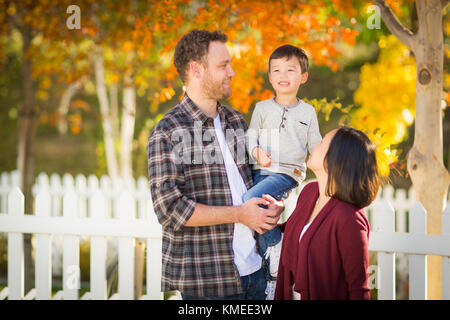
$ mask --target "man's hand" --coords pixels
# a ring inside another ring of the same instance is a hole
[[[259,164],[263,167],[269,167],[272,161],[271,156],[272,155],[268,152],[259,147],[255,147],[253,151],[253,155],[257,160],[258,164]]]
[[[281,200],[277,200],[270,195],[268,194],[264,194],[263,193],[262,198],[269,202],[268,209],[269,210],[273,210],[277,212],[278,216],[281,215],[281,214],[284,209],[284,202]]]
[[[250,199],[240,206],[240,209],[238,215],[238,222],[243,224],[254,230],[260,234],[265,232],[274,228],[280,218],[281,212],[283,211],[284,205],[282,201],[278,201],[269,195],[263,195],[263,198],[254,198]],[[260,204],[268,206],[268,209],[261,208],[259,205]]]

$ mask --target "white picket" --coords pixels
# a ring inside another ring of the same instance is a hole
[[[147,240],[147,291],[146,298],[153,300],[162,300],[161,284],[162,264],[161,258],[162,246],[162,239],[153,239],[151,238]]]
[[[396,205],[392,205],[395,209],[396,213],[396,231],[399,232],[406,232],[407,220],[407,212],[409,208],[406,196],[406,191],[403,189],[398,189],[400,190],[396,190],[395,197],[396,201]]]
[[[99,188],[99,183],[98,179],[94,174],[93,176],[92,174],[88,176],[87,181],[87,185],[88,193],[92,196]]]
[[[14,233],[12,232],[8,234],[8,290],[9,288],[8,297],[9,300],[21,300],[24,296],[24,263],[23,240],[23,233]],[[12,217],[19,217],[24,215],[24,196],[18,187],[14,187],[10,193],[8,199],[8,214]]]
[[[118,285],[118,292],[121,300],[129,300],[134,299],[134,253],[135,239],[126,237],[119,238],[118,253],[119,272]],[[118,212],[120,221],[134,220],[135,214],[135,202],[131,194],[127,190],[121,194],[118,200]]]
[[[162,263],[161,257],[162,249],[162,227],[158,222],[155,214],[153,210],[153,205],[148,208],[150,210],[147,215],[150,222],[152,222],[150,231],[151,235],[147,240],[147,272],[146,276],[147,280],[147,293],[143,299],[162,300],[161,285]]]
[[[80,266],[79,268],[80,252],[79,237],[75,235],[64,235],[63,240],[63,294],[64,300],[76,300],[78,299],[80,284]],[[72,219],[77,217],[77,196],[74,190],[72,190],[65,195],[63,199],[63,216],[67,219]]]
[[[377,255],[378,265],[380,269],[380,274],[378,298],[382,300],[395,300],[395,253],[383,252],[379,252]],[[395,214],[393,208],[387,200],[383,200],[375,213],[377,216],[375,230],[381,232],[395,232]]]
[[[442,300],[450,300],[450,256],[443,256],[442,259]],[[446,208],[443,213],[442,218],[442,235],[450,235],[450,202],[448,202]]]
[[[36,240],[36,251],[35,264],[35,277],[36,299],[39,300],[48,300],[51,298],[52,268],[52,263],[51,259],[52,255],[52,236],[49,234],[36,234],[35,238]],[[47,188],[41,188],[36,197],[36,216],[41,217],[49,217],[51,208],[51,198]]]
[[[60,216],[62,212],[61,207],[61,202],[62,188],[60,176],[56,174],[52,174],[50,177],[50,191],[52,195],[52,216]]]
[[[78,217],[82,218],[86,218],[87,216],[88,209],[87,208],[87,181],[85,176],[80,174],[78,174],[75,179],[75,190],[78,195],[79,208],[79,212]]]
[[[63,192],[65,193],[73,189],[74,189],[75,183],[74,184],[74,179],[72,175],[68,173],[65,173],[63,176],[62,180]]]
[[[112,182],[110,177],[105,175],[102,175],[99,181],[99,187],[101,191],[102,191],[105,198],[105,217],[107,218],[111,218],[115,217],[114,212],[114,207],[115,197],[111,197],[112,191]]]
[[[91,236],[90,270],[91,296],[93,300],[105,300],[107,296],[106,272],[107,244],[105,237],[101,236]],[[97,190],[92,197],[90,203],[90,210],[92,223],[101,224],[105,219],[106,202],[104,194],[99,190]]]
[[[427,299],[427,264],[425,255],[409,255],[409,298],[412,300],[423,300]],[[409,232],[415,234],[426,234],[427,223],[426,210],[420,202],[416,202],[410,211],[409,220]]]

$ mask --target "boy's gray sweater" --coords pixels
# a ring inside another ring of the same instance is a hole
[[[300,100],[297,104],[289,106],[283,106],[279,104],[272,98],[257,103],[253,112],[249,128],[247,132],[247,146],[251,161],[254,165],[254,169],[260,169],[269,171],[275,173],[280,173],[287,174],[300,183],[305,179],[306,171],[306,159],[308,150],[311,153],[314,148],[316,143],[322,140],[314,107]],[[253,150],[257,146],[269,152],[272,158],[272,164],[268,167],[261,167],[256,161],[252,154]]]

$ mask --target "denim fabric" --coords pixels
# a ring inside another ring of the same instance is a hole
[[[241,277],[242,288],[243,288],[244,293],[223,297],[199,297],[188,295],[181,293],[182,299],[185,300],[266,300],[266,294],[265,292],[267,283],[263,269],[262,268],[254,273],[246,276]]]
[[[253,170],[253,176],[254,186],[243,195],[243,202],[255,197],[260,197],[264,194],[268,194],[274,197],[275,199],[280,200],[291,190],[297,187],[298,183],[292,178],[284,174],[262,174],[260,170]],[[267,247],[276,245],[281,239],[281,230],[276,226],[274,229],[268,231],[261,235],[259,233],[257,241],[259,252],[263,258],[267,249]],[[265,273],[268,280],[275,280],[270,275],[268,268],[269,264],[269,260],[267,259],[264,264]],[[268,206],[259,205],[264,208]]]

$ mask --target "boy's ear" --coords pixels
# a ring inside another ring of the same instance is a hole
[[[303,84],[307,81],[308,77],[308,72],[304,72],[301,76],[301,84]]]

